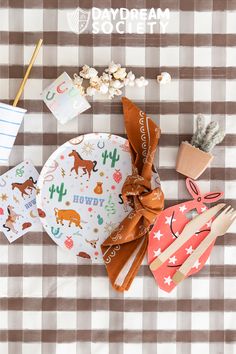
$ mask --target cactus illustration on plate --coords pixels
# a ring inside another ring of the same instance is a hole
[[[112,159],[111,160],[111,166],[112,168],[115,167],[116,162],[119,161],[120,157],[120,155],[117,155],[117,150],[118,149],[114,148],[112,153],[110,150],[109,154],[107,150],[105,150],[102,154],[103,160],[103,164],[105,165],[107,161],[108,158]]]
[[[52,199],[54,194],[56,191],[55,185],[53,183],[51,187],[49,187],[50,197],[50,199]]]
[[[63,198],[67,193],[67,189],[64,189],[64,183],[61,183],[60,187],[58,186],[55,187],[55,186],[53,183],[51,187],[49,187],[50,197],[50,199],[53,199],[55,191],[57,194],[58,192],[58,201],[61,202]]]
[[[64,183],[61,183],[60,187],[60,189],[58,185],[56,189],[56,190],[59,196],[58,199],[59,202],[62,201],[63,195],[64,197],[67,193],[67,189],[64,190]]]

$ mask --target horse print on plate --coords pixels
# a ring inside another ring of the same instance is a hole
[[[73,138],[57,149],[51,156],[43,168],[39,177],[38,186],[40,191],[37,195],[37,205],[43,215],[41,220],[46,231],[56,244],[75,255],[88,259],[98,263],[103,263],[100,245],[130,212],[130,207],[123,203],[121,192],[122,186],[127,177],[131,172],[131,159],[128,141],[120,136],[102,133],[96,134],[88,134]],[[157,176],[155,174],[152,182],[156,185]]]
[[[10,242],[12,242],[29,231],[35,223],[40,223],[36,204],[36,200],[37,182],[39,175],[37,171],[31,162],[32,161],[25,161],[14,168],[10,170],[0,177],[0,230],[3,232]]]
[[[125,139],[115,135],[99,133],[83,135],[70,140],[56,150],[47,161],[40,174],[38,185],[40,191],[37,197],[37,207],[44,212],[44,216],[41,220],[45,229],[51,238],[60,246],[75,256],[79,256],[97,262],[103,262],[100,246],[113,230],[126,216],[129,210],[121,201],[121,188],[126,178],[131,172],[131,157],[128,149],[124,150]]]

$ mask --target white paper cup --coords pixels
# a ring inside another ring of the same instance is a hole
[[[20,127],[24,116],[27,110],[21,108],[15,107],[11,105],[0,103],[0,165],[7,165],[11,151],[13,146]]]

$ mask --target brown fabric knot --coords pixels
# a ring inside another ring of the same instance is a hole
[[[123,186],[122,191],[122,195],[123,201],[131,206],[138,214],[142,214],[146,221],[149,225],[155,222],[156,215],[160,212],[160,208],[164,208],[164,198],[162,190],[158,187],[154,189],[151,189],[151,185],[150,181],[146,179],[142,176],[137,174],[133,175],[129,175],[126,179]],[[163,205],[160,205],[160,201],[162,201]]]
[[[160,134],[160,129],[149,117],[130,101],[126,98],[122,98],[126,129],[129,141],[130,151],[132,162],[132,175],[127,177],[122,189],[122,195],[124,203],[128,203],[133,209],[108,237],[101,246],[104,262],[112,285],[116,290],[121,291],[128,290],[134,278],[138,271],[147,250],[149,233],[150,228],[159,213],[163,210],[164,204],[164,195],[159,187],[152,189],[151,183],[152,175],[152,166]]]

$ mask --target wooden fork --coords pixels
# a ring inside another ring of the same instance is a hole
[[[187,275],[191,269],[197,261],[212,243],[218,236],[223,236],[227,231],[236,218],[236,211],[229,206],[221,212],[212,223],[210,232],[207,236],[193,252],[186,260],[179,269],[174,275],[172,279],[175,284],[179,284]]]

